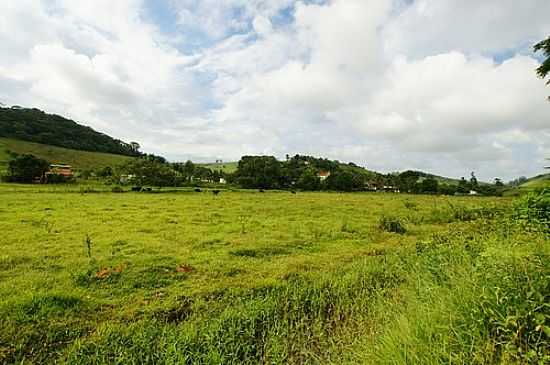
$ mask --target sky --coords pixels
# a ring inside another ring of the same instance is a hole
[[[484,181],[498,177],[506,180],[543,173],[544,158],[550,156],[550,87],[534,73],[543,56],[533,54],[532,45],[550,35],[550,0],[93,0],[0,0],[0,103],[38,108],[67,117],[125,141],[139,141],[143,151],[162,155],[173,161],[235,161],[246,154],[278,156],[305,154],[352,162],[383,173],[413,168],[451,177],[469,176],[472,170]]]

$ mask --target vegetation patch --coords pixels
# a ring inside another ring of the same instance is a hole
[[[379,228],[384,231],[392,233],[403,234],[407,232],[405,225],[401,219],[397,217],[388,216],[384,216],[380,219],[379,224]]]
[[[291,252],[283,248],[277,247],[264,247],[266,248],[252,249],[239,249],[230,251],[231,255],[239,257],[262,258],[273,256],[287,255]]]

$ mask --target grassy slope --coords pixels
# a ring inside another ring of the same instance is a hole
[[[103,153],[91,152],[67,149],[63,148],[35,143],[12,139],[0,138],[0,169],[5,170],[9,156],[5,151],[8,150],[21,154],[28,153],[47,160],[52,163],[60,163],[72,165],[76,169],[84,170],[85,169],[95,170],[107,166],[117,166],[133,158],[132,157]]]
[[[537,176],[530,178],[524,183],[518,187],[514,187],[507,190],[504,194],[506,196],[516,196],[528,193],[546,188],[550,188],[550,174],[542,174]]]
[[[525,183],[520,186],[520,188],[529,189],[535,189],[539,188],[550,187],[550,174],[544,174],[528,179]]]
[[[232,173],[236,171],[237,169],[238,162],[226,162],[222,163],[200,163],[197,165],[208,168],[212,170],[221,170],[226,173]]]
[[[483,217],[495,207],[508,206],[508,199],[417,196],[387,194],[285,193],[223,193],[216,198],[210,194],[64,194],[52,192],[0,193],[4,206],[0,207],[0,230],[13,233],[5,236],[0,257],[0,277],[10,280],[0,280],[0,361],[68,362],[73,363],[135,363],[293,363],[440,363],[452,359],[457,363],[475,363],[473,356],[496,356],[489,329],[485,338],[483,323],[495,324],[490,314],[509,292],[528,308],[531,303],[522,297],[544,266],[537,266],[537,257],[548,254],[548,246],[536,235],[518,232],[507,226],[504,237],[491,221],[469,222],[464,220],[477,207],[490,208],[478,211]],[[377,227],[381,215],[400,216],[409,230],[404,236],[383,231]],[[518,287],[508,286],[506,278],[515,279],[515,267],[526,259],[534,261],[519,274],[534,276]],[[523,314],[510,302],[511,314]]]

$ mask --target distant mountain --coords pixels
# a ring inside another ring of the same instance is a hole
[[[4,137],[71,149],[84,151],[108,153],[129,156],[138,156],[141,154],[133,145],[111,137],[105,134],[96,131],[89,127],[81,125],[72,120],[53,114],[48,114],[38,109],[30,109],[14,106],[10,108],[0,107],[0,137]]]

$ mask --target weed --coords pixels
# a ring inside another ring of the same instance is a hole
[[[93,243],[89,234],[86,234],[85,237],[84,241],[86,248],[87,257],[90,259],[92,259],[92,247]]]
[[[406,200],[404,203],[405,208],[411,210],[418,210],[418,205],[416,203],[409,201],[411,200]]]
[[[379,228],[384,231],[394,233],[401,234],[405,234],[407,230],[403,222],[398,217],[382,216],[379,222]]]
[[[290,252],[282,248],[274,247],[266,247],[268,248],[254,249],[241,249],[230,251],[230,255],[241,257],[260,258],[273,256],[286,255]]]

